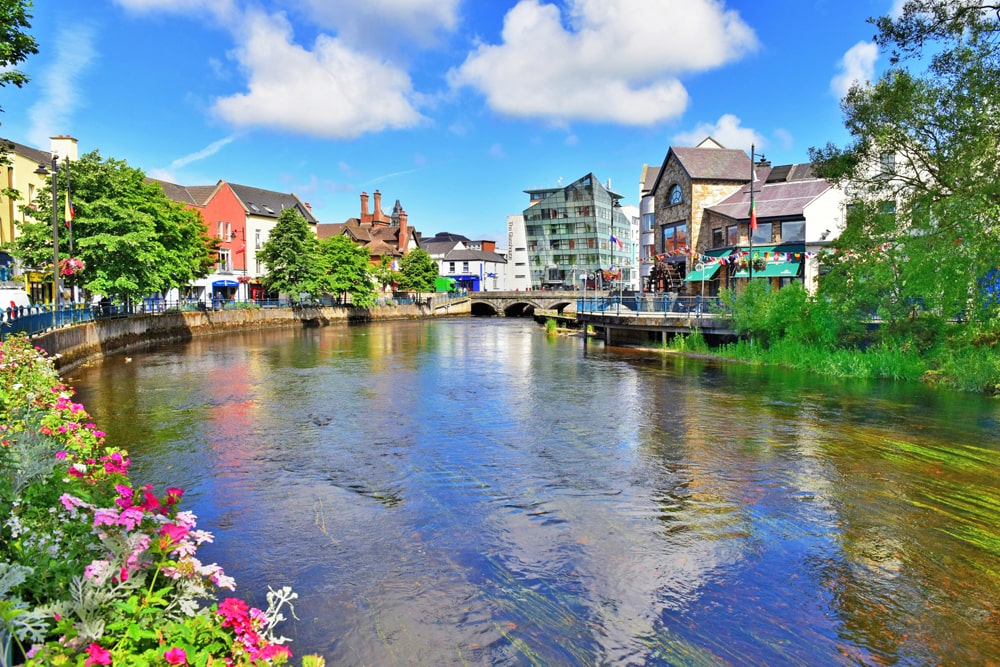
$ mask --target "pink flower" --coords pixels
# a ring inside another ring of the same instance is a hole
[[[178,647],[167,650],[164,655],[164,658],[169,665],[186,665],[187,663],[185,651]]]
[[[169,538],[171,544],[175,545],[183,541],[187,536],[190,530],[185,526],[170,523],[163,526],[160,531],[160,535]]]
[[[109,650],[102,648],[98,643],[91,643],[87,650],[88,656],[84,663],[85,667],[90,667],[94,665],[99,665],[108,666],[112,664],[111,654]]]
[[[176,487],[171,487],[166,490],[167,495],[166,502],[167,505],[174,505],[180,500],[184,493],[184,490]]]

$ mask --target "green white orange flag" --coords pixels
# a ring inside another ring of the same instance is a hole
[[[751,205],[749,213],[750,217],[750,229],[755,232],[757,229],[756,201],[751,201]]]

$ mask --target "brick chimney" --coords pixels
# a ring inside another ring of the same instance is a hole
[[[375,190],[373,194],[374,196],[374,204],[372,213],[374,221],[383,221],[383,218],[381,206],[381,194],[379,190]]]
[[[408,246],[408,216],[404,210],[401,210],[399,216],[398,251],[403,254],[406,254]]]
[[[366,192],[362,192],[360,196],[361,198],[361,222],[365,222],[370,220],[370,216],[368,206],[369,201],[369,197]]]

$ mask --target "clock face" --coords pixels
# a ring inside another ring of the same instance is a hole
[[[682,194],[680,186],[674,185],[670,192],[669,199],[669,204],[673,205],[678,204],[682,202]]]

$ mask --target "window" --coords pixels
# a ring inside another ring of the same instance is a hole
[[[642,229],[645,231],[653,231],[655,228],[655,213],[647,213],[642,216]]]
[[[468,261],[463,261],[462,268],[463,275],[464,274],[468,274],[470,270],[470,266]]]
[[[644,247],[644,257],[649,260],[656,254],[655,249],[655,244],[649,244]]]
[[[687,244],[687,227],[686,223],[677,223],[664,226],[661,231],[662,244],[663,252],[668,253],[683,249]]]
[[[227,222],[225,224],[225,237],[227,240],[232,238],[231,223]]]
[[[781,222],[780,226],[781,242],[805,242],[805,221],[797,221],[795,222]]]
[[[739,241],[738,234],[738,225],[731,225],[726,228],[726,245],[730,246],[734,246],[738,245]]]
[[[595,248],[595,240],[593,237],[589,237],[591,238],[588,238],[588,247],[592,249]]]
[[[259,229],[254,231],[255,237],[254,241],[255,245],[255,249],[259,250],[262,246],[261,236],[261,232]]]
[[[674,205],[679,204],[683,202],[683,193],[680,186],[678,184],[674,184],[669,191],[668,200],[669,205]]]
[[[716,228],[712,230],[712,247],[717,248],[721,247],[725,245],[724,230],[721,228]]]
[[[891,152],[886,152],[881,154],[880,158],[881,166],[881,174],[886,175],[890,175],[895,174],[895,154]]]
[[[453,275],[456,271],[456,263],[454,262],[449,262],[449,267],[448,272]]]
[[[230,260],[230,251],[227,249],[220,249],[218,252],[218,257],[217,270],[227,272],[232,271]]]
[[[220,221],[217,224],[217,237],[221,239],[223,238],[223,223],[224,222]]]
[[[769,244],[772,240],[772,223],[758,223],[757,230],[753,232],[752,243],[757,244]]]
[[[575,240],[573,239],[569,239],[569,249],[571,250],[575,249]]]

